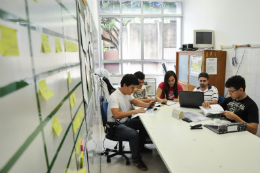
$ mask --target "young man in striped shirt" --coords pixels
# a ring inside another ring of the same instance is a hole
[[[207,73],[203,72],[201,73],[200,73],[198,77],[200,86],[194,89],[193,91],[200,92],[204,92],[204,101],[202,105],[204,107],[209,107],[210,104],[217,104],[218,102],[218,89],[216,87],[209,85],[209,77]]]

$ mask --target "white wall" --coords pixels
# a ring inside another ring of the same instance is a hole
[[[260,12],[259,8],[260,4],[260,0],[248,0],[246,1],[236,0],[187,0],[182,0],[183,4],[183,39],[183,43],[193,43],[193,29],[211,29],[215,31],[215,49],[219,49],[219,45],[223,45],[256,43],[260,43],[260,33],[259,35],[260,24],[259,20]]]
[[[219,45],[246,44],[260,44],[260,24],[259,20],[260,12],[259,8],[260,4],[260,0],[246,0],[248,1],[230,0],[182,0],[183,4],[183,43],[193,43],[193,30],[198,29],[207,29],[215,31],[215,49],[219,49]],[[260,65],[260,48],[238,48],[237,53],[238,63],[241,63],[240,68],[232,66],[232,58],[234,55],[234,51],[230,49],[226,49],[227,53],[226,74],[226,80],[237,73],[245,78],[246,82],[246,92],[257,104],[260,109],[260,94],[257,92],[260,88],[260,68],[257,67]],[[241,62],[244,51],[245,49],[245,54],[242,63]],[[258,130],[258,136],[260,136],[260,127]]]

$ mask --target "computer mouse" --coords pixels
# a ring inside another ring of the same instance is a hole
[[[154,110],[157,110],[157,108],[154,108]]]

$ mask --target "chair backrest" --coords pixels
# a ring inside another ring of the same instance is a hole
[[[225,99],[225,97],[224,97],[220,95],[219,94],[218,104],[224,101]]]
[[[102,101],[101,104],[101,112],[103,125],[105,128],[105,126],[107,122],[107,114],[108,102],[106,101]]]
[[[110,95],[116,90],[111,84],[108,78],[104,77],[103,76],[103,80],[107,85],[108,91]]]

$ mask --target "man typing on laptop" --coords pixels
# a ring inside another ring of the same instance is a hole
[[[204,92],[204,101],[202,105],[204,107],[209,107],[211,103],[212,104],[217,104],[218,102],[218,89],[216,87],[209,85],[209,77],[207,73],[203,72],[199,74],[198,78],[200,86],[194,89],[193,91],[198,92]]]

